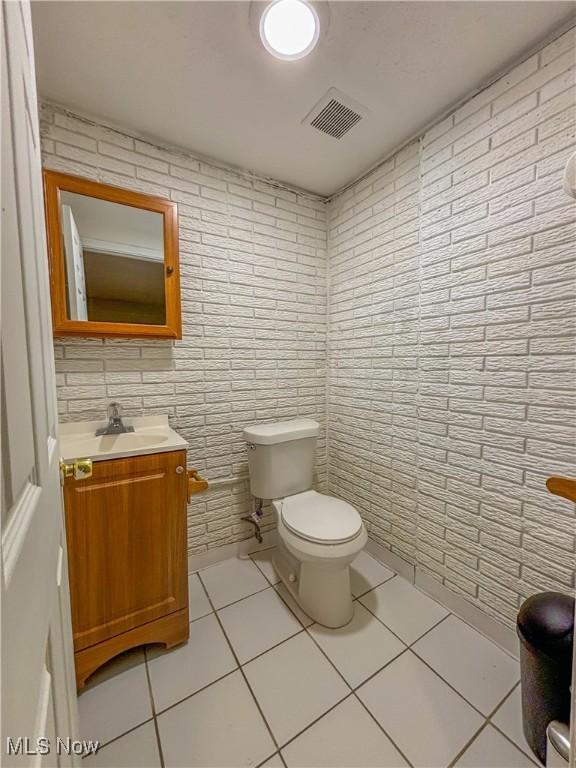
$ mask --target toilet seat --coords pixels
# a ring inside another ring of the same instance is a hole
[[[345,501],[313,491],[308,491],[283,499],[279,502],[281,518],[285,527],[295,535],[308,541],[323,544],[340,544],[354,540],[363,531],[362,520],[356,509]]]

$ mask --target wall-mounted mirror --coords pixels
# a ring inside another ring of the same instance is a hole
[[[181,338],[177,211],[176,204],[166,200],[51,171],[45,171],[44,176],[50,267],[54,335],[97,336],[123,336]]]

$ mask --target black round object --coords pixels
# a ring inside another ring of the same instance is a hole
[[[536,756],[545,764],[546,758],[546,728],[552,720],[570,723],[570,694],[575,602],[574,598],[557,592],[545,592],[530,597],[522,605],[517,618],[517,630],[521,643],[520,652],[523,726],[525,737]]]

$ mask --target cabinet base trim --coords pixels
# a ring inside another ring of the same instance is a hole
[[[83,689],[87,680],[98,668],[118,654],[141,645],[154,643],[163,644],[167,649],[187,641],[189,637],[189,622],[188,607],[152,621],[121,634],[79,651],[75,653],[76,682],[78,691]]]

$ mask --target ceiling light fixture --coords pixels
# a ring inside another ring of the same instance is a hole
[[[318,41],[320,30],[320,25],[318,15],[314,7],[305,0],[274,0],[263,12],[260,21],[260,37],[265,47],[273,56],[285,60],[296,60],[308,55],[313,49]]]

